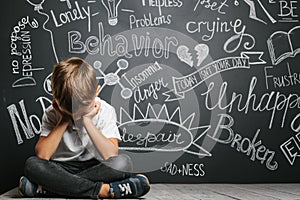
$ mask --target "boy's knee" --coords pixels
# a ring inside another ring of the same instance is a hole
[[[31,173],[36,171],[38,166],[39,166],[39,164],[41,160],[40,158],[39,160],[39,158],[35,156],[32,156],[28,158],[25,163],[24,168],[24,172],[25,176],[27,176],[31,174]]]
[[[117,171],[132,172],[133,170],[133,164],[131,159],[128,155],[124,154],[121,154],[115,157],[112,157],[108,159],[109,163],[109,166],[114,169],[119,170]]]
[[[38,158],[34,156],[32,156],[28,158],[27,159],[24,166],[24,172],[25,176],[29,176],[28,175],[34,166],[34,163],[37,163],[34,161]]]
[[[28,158],[27,159],[25,163],[25,169],[30,168],[31,168],[37,163],[37,159],[39,159],[35,156],[32,156]]]

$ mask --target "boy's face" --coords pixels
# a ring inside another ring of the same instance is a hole
[[[89,113],[93,110],[95,104],[95,100],[93,100],[90,105],[84,106],[80,106],[76,111],[72,113],[62,107],[58,107],[60,112],[64,115],[66,115],[71,118],[75,121],[77,121],[81,119],[82,117],[83,116]]]
[[[88,105],[84,106],[80,106],[76,111],[72,113],[62,107],[57,104],[57,108],[61,113],[61,114],[65,115],[69,117],[75,121],[77,121],[81,119],[82,117],[83,116],[91,112],[94,108],[96,101],[95,103],[95,98],[94,98],[92,102]],[[95,97],[99,95],[98,94],[100,93],[100,86],[98,86],[96,90]]]
[[[91,112],[94,109],[95,101],[94,99],[91,103],[92,104],[86,105],[88,106],[83,106],[79,107],[77,111],[73,113],[72,117],[74,121],[77,121],[81,119],[82,117],[82,116],[86,115]]]

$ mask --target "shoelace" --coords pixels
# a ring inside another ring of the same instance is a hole
[[[124,183],[122,184],[118,184],[118,188],[119,187],[121,192],[121,196],[126,196],[124,195],[132,194],[132,191],[129,183]]]
[[[38,185],[38,187],[36,191],[36,193],[41,194],[45,194],[46,190],[45,192],[42,188],[42,186]]]

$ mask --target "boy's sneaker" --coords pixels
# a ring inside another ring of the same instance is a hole
[[[140,197],[146,194],[150,189],[150,184],[147,177],[143,175],[140,174],[136,175],[136,176],[119,181],[117,181],[110,183],[110,192],[113,198],[135,198]]]
[[[41,195],[46,193],[46,191],[42,189],[42,187],[31,182],[24,176],[23,176],[20,178],[18,190],[20,195],[23,197],[28,197],[41,196]]]

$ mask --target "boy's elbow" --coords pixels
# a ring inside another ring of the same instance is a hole
[[[118,151],[115,152],[110,155],[110,157],[114,157],[118,156]]]
[[[114,157],[118,156],[118,150],[114,151],[112,151],[106,154],[102,154],[103,159],[106,160],[112,157]]]
[[[37,157],[44,160],[50,160],[51,157],[47,155],[48,154],[44,152],[44,153],[38,150],[40,149],[36,148],[35,147],[35,152]]]
[[[50,157],[46,155],[40,153],[36,153],[36,156],[40,159],[46,160],[50,160]]]
[[[109,157],[113,157],[118,156],[119,152],[118,151],[118,147],[115,147],[113,151],[111,151],[111,153]]]

